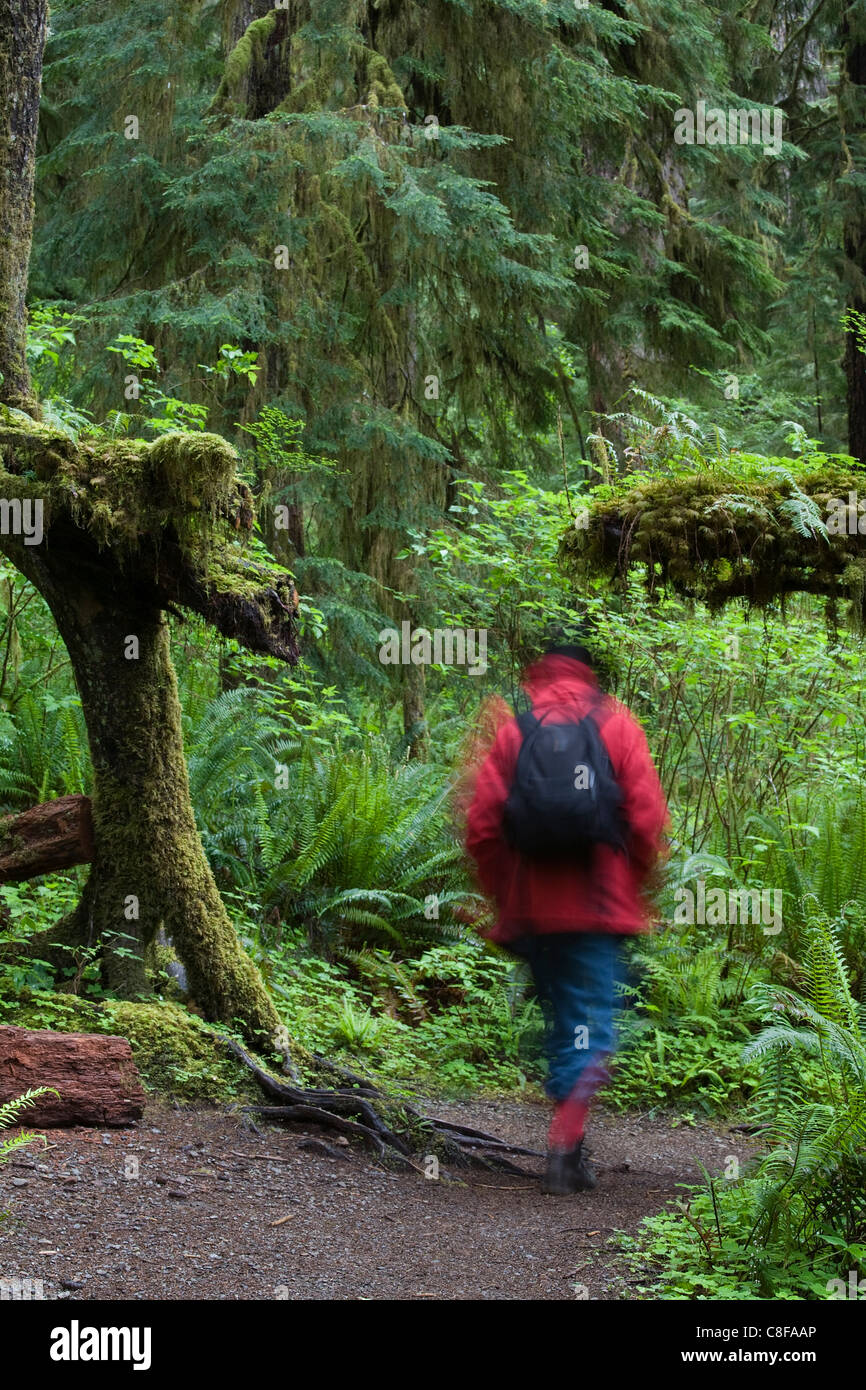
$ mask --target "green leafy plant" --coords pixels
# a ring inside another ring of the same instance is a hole
[[[7,1130],[17,1124],[22,1113],[36,1104],[41,1097],[47,1094],[60,1095],[54,1088],[40,1087],[29,1089],[20,1096],[0,1104],[0,1131]],[[9,1160],[14,1153],[36,1142],[46,1143],[43,1135],[23,1130],[18,1134],[0,1138],[0,1165]],[[6,1214],[0,1211],[0,1220]]]
[[[760,1079],[748,1111],[767,1148],[749,1170],[721,1180],[707,1178],[707,1189],[680,1203],[679,1211],[646,1221],[635,1248],[635,1259],[649,1258],[656,1275],[643,1289],[657,1298],[831,1298],[834,1279],[866,1271],[866,1045],[864,1011],[853,996],[837,927],[824,916],[809,923],[802,993],[767,981],[756,985],[752,994],[766,1026],[745,1048],[745,1058],[760,1065]]]
[[[375,1050],[379,1045],[383,1031],[383,1022],[377,1019],[369,1008],[359,1010],[352,1003],[350,999],[346,997],[335,1028],[336,1037],[353,1050]]]
[[[446,793],[435,770],[406,762],[391,767],[384,748],[361,752],[338,746],[324,753],[305,749],[302,757],[292,765],[285,790],[270,793],[269,843],[262,846],[264,871],[260,892],[264,908],[306,923],[313,938],[331,950],[351,949],[364,943],[407,942],[447,934],[451,906],[467,896],[461,850],[447,832],[444,805]],[[435,901],[435,916],[431,916],[430,901]]]

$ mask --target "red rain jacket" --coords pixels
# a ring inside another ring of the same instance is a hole
[[[616,779],[624,796],[623,810],[629,829],[626,854],[606,845],[598,845],[593,865],[588,870],[569,863],[545,863],[529,860],[510,847],[503,836],[503,811],[512,783],[522,736],[514,717],[500,727],[492,749],[479,772],[474,797],[468,813],[466,848],[476,862],[481,888],[497,902],[498,920],[488,936],[501,944],[528,933],[590,931],[629,934],[644,930],[649,922],[641,891],[662,849],[668,814],[664,795],[642,729],[626,707],[608,696],[597,715],[602,739],[608,750]],[[523,682],[537,717],[545,713],[552,722],[579,721],[599,697],[598,683],[590,667],[570,657],[550,652],[527,671]]]

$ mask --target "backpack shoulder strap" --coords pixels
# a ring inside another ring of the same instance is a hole
[[[530,709],[517,716],[517,724],[524,739],[530,733],[537,727],[540,722]]]
[[[615,712],[613,702],[608,699],[604,692],[600,692],[593,700],[583,719],[591,718],[600,732],[602,727]]]

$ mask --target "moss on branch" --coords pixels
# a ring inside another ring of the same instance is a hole
[[[739,597],[760,608],[797,591],[851,600],[856,623],[866,627],[866,514],[849,505],[849,494],[866,501],[866,472],[849,459],[827,459],[811,469],[795,461],[778,460],[760,470],[736,471],[734,467],[719,464],[697,472],[638,480],[633,475],[613,490],[600,488],[587,513],[579,513],[574,526],[561,539],[560,554],[565,567],[577,579],[600,574],[615,583],[622,582],[633,565],[643,566],[648,587],[667,586],[684,596],[700,598],[716,609]]]
[[[250,23],[227,56],[223,73],[223,77],[212,104],[211,110],[240,115],[245,114],[249,85],[258,70],[264,66],[270,49],[285,31],[286,13],[272,10],[266,15]]]
[[[130,440],[75,443],[63,434],[6,408],[0,415],[0,497],[42,499],[46,537],[78,554],[83,563],[115,567],[130,590],[159,607],[182,606],[197,611],[220,630],[258,652],[269,653],[287,661],[296,661],[295,618],[297,599],[291,575],[273,560],[246,555],[242,541],[253,528],[254,510],[250,489],[237,477],[237,453],[217,434],[169,433],[152,443]],[[12,537],[0,537],[0,546],[20,559],[21,545]]]

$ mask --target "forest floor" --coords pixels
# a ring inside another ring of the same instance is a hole
[[[0,1175],[0,1209],[10,1213],[0,1226],[0,1276],[41,1279],[46,1299],[415,1300],[634,1298],[645,1276],[627,1269],[613,1233],[632,1233],[643,1216],[659,1211],[679,1194],[678,1184],[702,1182],[699,1161],[712,1173],[722,1173],[729,1154],[747,1159],[750,1143],[720,1123],[676,1124],[668,1118],[595,1112],[588,1140],[600,1181],[595,1191],[562,1198],[541,1195],[537,1179],[462,1169],[457,1181],[386,1170],[366,1153],[322,1138],[314,1128],[250,1132],[237,1115],[214,1109],[180,1109],[151,1102],[138,1128],[106,1131],[76,1129],[48,1131],[49,1148],[32,1147],[16,1154]],[[536,1103],[500,1100],[427,1104],[427,1113],[483,1128],[513,1143],[543,1149],[548,1107]],[[521,1165],[540,1173],[542,1160],[520,1158]]]

